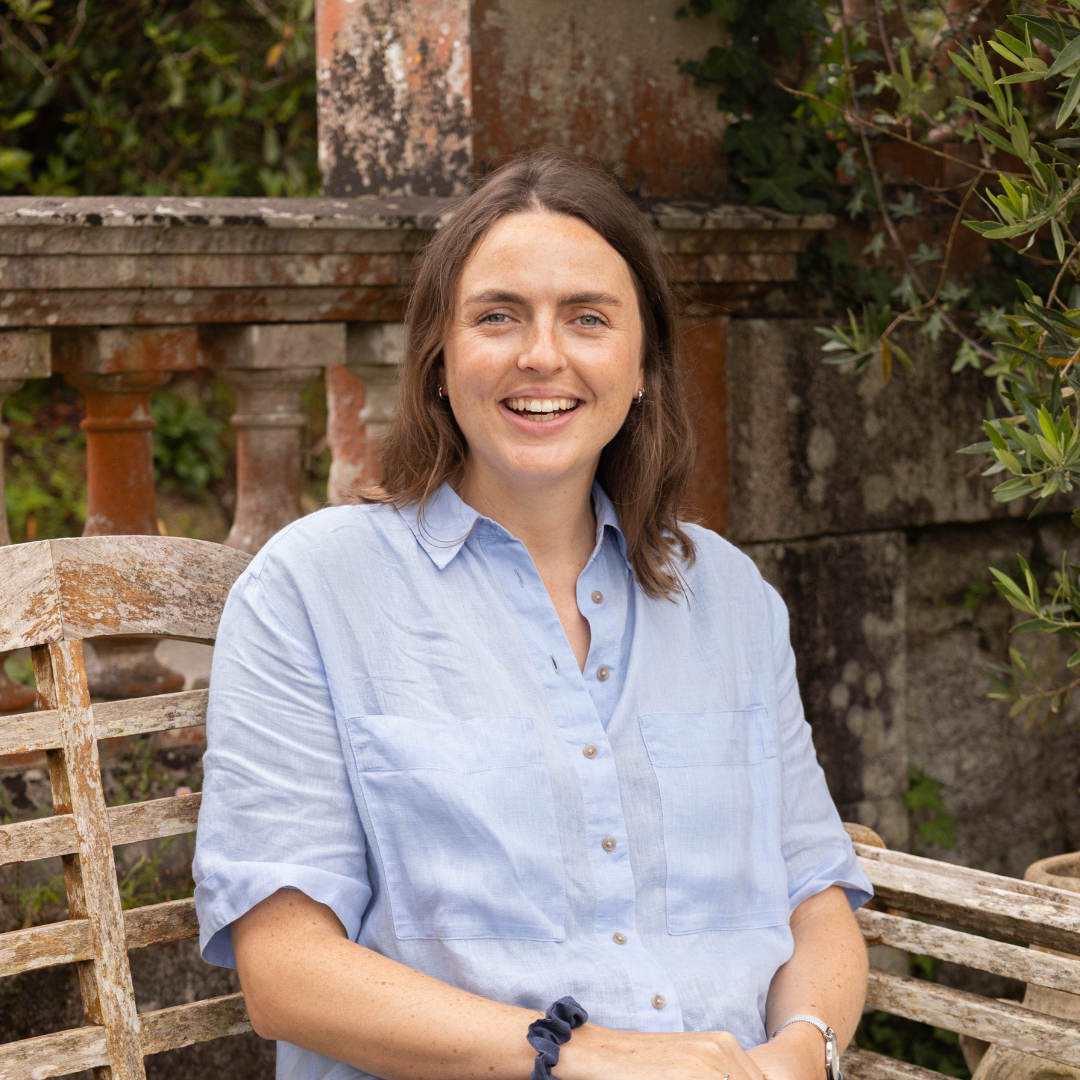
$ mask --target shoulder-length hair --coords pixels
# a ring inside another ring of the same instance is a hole
[[[621,429],[602,451],[596,476],[617,510],[635,577],[646,595],[674,599],[685,590],[678,564],[691,565],[696,549],[677,518],[694,459],[694,439],[683,391],[672,294],[655,231],[609,175],[556,154],[536,153],[515,159],[489,176],[453,213],[422,252],[407,306],[405,350],[399,373],[397,413],[382,445],[382,483],[356,492],[361,501],[420,506],[420,511],[445,481],[458,489],[465,469],[468,447],[447,400],[439,397],[438,387],[443,341],[453,315],[457,280],[471,253],[496,222],[506,215],[534,210],[575,217],[588,225],[626,260],[637,291],[643,332],[644,398],[632,407]]]

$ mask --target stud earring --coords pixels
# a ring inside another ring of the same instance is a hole
[[[443,388],[440,383],[438,386],[438,396],[441,400],[444,397]]]
[[[643,400],[645,392],[643,387],[639,387],[637,391],[637,400],[638,404],[641,404]]]

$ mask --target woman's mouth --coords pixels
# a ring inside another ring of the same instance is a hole
[[[531,420],[543,422],[562,416],[576,409],[581,402],[577,399],[560,397],[548,398],[532,398],[516,397],[504,399],[503,404],[506,408],[520,416]]]

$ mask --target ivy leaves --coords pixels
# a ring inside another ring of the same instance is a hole
[[[6,47],[0,51],[0,191],[51,194],[309,195],[317,192],[313,0],[117,0],[112,4],[91,0],[54,8],[48,0],[0,0],[0,34]]]

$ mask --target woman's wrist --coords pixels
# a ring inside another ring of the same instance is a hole
[[[785,1028],[773,1039],[747,1052],[763,1071],[767,1080],[825,1080],[825,1042],[820,1032],[810,1024],[796,1023]]]

